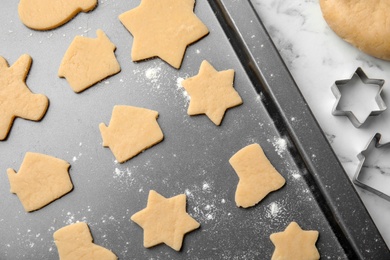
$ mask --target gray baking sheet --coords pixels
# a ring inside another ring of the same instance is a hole
[[[347,259],[348,255],[329,222],[318,200],[315,187],[307,179],[309,172],[296,157],[295,148],[289,137],[280,132],[264,103],[268,102],[266,96],[258,94],[221,24],[208,1],[198,0],[194,12],[209,27],[210,35],[188,47],[180,71],[157,58],[135,63],[130,60],[132,36],[117,19],[118,15],[137,6],[140,1],[103,1],[91,13],[80,14],[68,23],[54,30],[40,32],[29,29],[20,22],[17,13],[17,1],[2,1],[0,9],[0,53],[11,65],[24,53],[30,54],[34,60],[26,83],[32,92],[45,94],[50,100],[50,107],[41,122],[16,119],[7,140],[0,143],[0,198],[0,259],[59,259],[52,236],[57,229],[79,221],[88,222],[95,243],[111,250],[121,259],[270,259],[274,248],[269,238],[270,233],[283,231],[291,221],[297,221],[305,230],[318,230],[320,235],[317,245],[322,259]],[[12,168],[18,171],[26,152],[39,152],[60,158],[71,163],[70,174],[74,187],[73,191],[38,211],[26,213],[16,195],[11,194],[6,169]],[[164,141],[122,164],[118,164],[110,150],[103,147],[98,125],[102,122],[109,124],[113,105],[131,105],[159,111],[158,121],[164,133]],[[78,94],[73,92],[65,79],[58,78],[57,73],[62,57],[75,36],[80,35],[96,38],[96,29],[102,29],[117,47],[116,55],[123,71]],[[186,235],[181,252],[176,252],[164,244],[149,249],[143,248],[143,230],[130,220],[131,215],[145,207],[151,188],[168,198],[184,192],[187,196],[187,209],[189,214],[201,224],[200,228]],[[218,70],[235,69],[234,86],[243,99],[243,105],[228,110],[220,127],[216,126],[205,116],[188,116],[186,112],[190,100],[179,84],[182,79],[197,74],[201,63],[205,58]],[[238,179],[228,160],[237,150],[255,142],[260,144],[272,163],[287,181],[283,188],[269,195],[255,207],[244,209],[235,206],[234,195]],[[257,35],[248,35],[252,39],[258,41],[258,48],[262,47]],[[301,123],[297,114],[296,123]]]

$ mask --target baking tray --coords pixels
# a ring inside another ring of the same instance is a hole
[[[0,143],[1,164],[0,259],[59,259],[52,237],[53,231],[80,220],[88,223],[96,244],[109,248],[121,259],[270,259],[274,249],[269,237],[271,233],[283,231],[291,221],[296,221],[306,230],[312,229],[320,232],[317,246],[322,259],[390,259],[388,249],[346,175],[249,1],[224,0],[196,1],[195,13],[210,28],[210,35],[188,47],[181,70],[176,70],[157,58],[133,64],[130,59],[132,37],[117,19],[118,15],[138,5],[140,1],[101,1],[93,12],[79,15],[67,24],[55,30],[40,32],[31,30],[22,25],[17,16],[17,1],[4,1],[0,8],[0,53],[11,65],[23,53],[29,53],[34,61],[26,83],[34,93],[43,93],[49,97],[50,105],[47,113],[40,123],[17,119],[7,140]],[[75,190],[37,212],[25,213],[16,195],[10,194],[6,168],[18,170],[27,151],[45,153],[71,162],[70,173]],[[116,55],[122,69],[120,73],[79,94],[75,94],[64,79],[56,77],[61,59],[75,35],[96,37],[95,32],[100,27],[117,46]],[[164,141],[123,164],[118,164],[109,149],[103,147],[98,125],[109,122],[113,106],[118,104],[137,106],[157,110],[160,115],[158,121],[164,133]],[[152,188],[168,198],[186,192],[188,213],[201,223],[201,228],[186,235],[181,252],[176,252],[163,244],[146,250],[142,245],[143,230],[130,220],[130,216],[145,207],[148,193]],[[243,105],[227,111],[221,126],[217,127],[205,116],[190,117],[186,114],[188,98],[178,83],[181,79],[197,74],[200,64],[205,58],[218,70],[235,69],[235,87],[243,99]],[[227,160],[241,148],[255,142],[261,144],[267,156],[287,182],[282,189],[269,195],[257,206],[247,209],[236,208],[234,195],[238,178]]]

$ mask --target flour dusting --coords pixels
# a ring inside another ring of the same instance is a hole
[[[277,152],[280,157],[283,157],[283,153],[285,153],[287,148],[287,141],[285,139],[278,137],[273,137],[275,138],[271,141],[270,139],[267,139],[268,142],[271,142],[274,147],[276,152]]]
[[[148,68],[145,72],[145,77],[151,81],[152,83],[156,83],[159,79],[160,77],[161,67],[156,67],[152,68]]]
[[[177,90],[181,90],[182,92],[183,97],[184,97],[186,102],[188,103],[190,101],[190,97],[188,93],[184,88],[182,85],[182,81],[185,79],[181,77],[178,77],[176,80],[176,84]]]

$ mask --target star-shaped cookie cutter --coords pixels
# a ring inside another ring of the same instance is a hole
[[[338,80],[332,85],[331,89],[333,93],[336,98],[336,102],[332,110],[332,114],[335,116],[347,116],[355,127],[360,127],[366,120],[370,116],[376,116],[380,114],[387,109],[387,107],[381,96],[382,89],[385,81],[382,79],[372,79],[368,78],[361,68],[359,66],[350,79]],[[370,113],[366,119],[361,122],[357,117],[352,111],[348,111],[338,108],[339,102],[342,96],[339,88],[351,81],[356,74],[365,85],[375,85],[379,86],[378,94],[374,97],[378,107],[378,110],[374,110],[370,112]]]
[[[373,187],[367,184],[360,179],[362,171],[366,157],[365,154],[370,151],[368,151],[370,146],[375,145],[375,148],[380,148],[385,147],[390,150],[390,142],[382,144],[380,143],[381,135],[380,133],[376,133],[370,140],[362,152],[357,155],[359,162],[358,167],[355,174],[353,178],[353,183],[360,187],[373,193],[389,201],[390,201],[390,193],[387,193],[383,191]]]

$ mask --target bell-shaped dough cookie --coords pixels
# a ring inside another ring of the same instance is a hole
[[[97,4],[97,0],[20,0],[18,8],[19,17],[22,22],[28,27],[32,29],[39,30],[48,30],[53,29],[60,26],[64,24],[70,20],[80,12],[87,12],[93,10]]]
[[[64,227],[56,231],[53,235],[54,240],[56,245],[58,249],[59,257],[62,260],[116,260],[117,258],[115,254],[111,251],[103,247],[97,245],[93,243],[93,239],[90,232],[89,228],[87,224],[82,222],[78,222]]]

